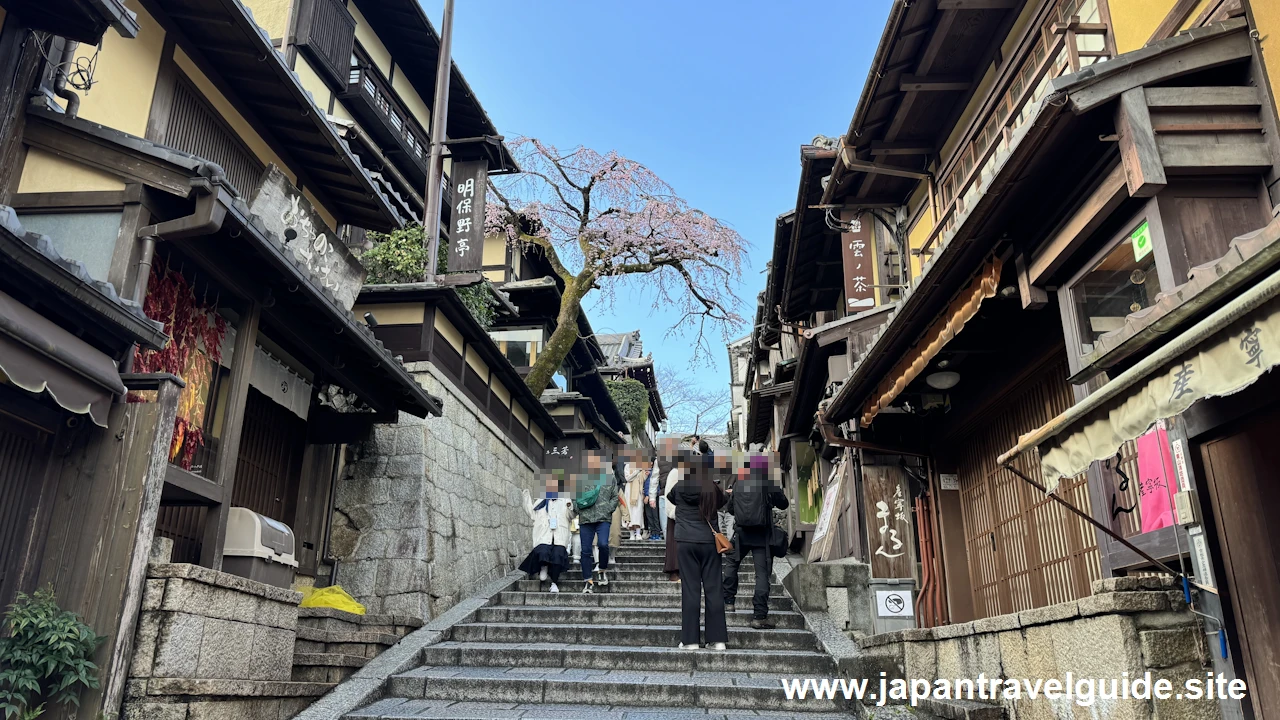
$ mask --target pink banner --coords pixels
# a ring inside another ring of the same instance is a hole
[[[1174,525],[1172,490],[1176,478],[1167,431],[1158,427],[1137,438],[1141,532],[1144,533]]]

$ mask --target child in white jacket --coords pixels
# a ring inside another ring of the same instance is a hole
[[[557,483],[554,478],[548,476],[546,495],[535,504],[528,490],[523,491],[524,508],[533,521],[533,549],[518,568],[531,576],[537,574],[541,580],[551,579],[550,593],[559,593],[558,582],[561,573],[570,566],[568,549],[571,539],[570,526],[575,513],[572,499],[568,493],[557,492]]]

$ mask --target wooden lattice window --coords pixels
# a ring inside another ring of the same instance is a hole
[[[186,77],[179,75],[175,86],[173,103],[165,139],[167,145],[220,165],[226,173],[226,177],[242,196],[251,198],[266,168],[240,139],[237,134]]]
[[[296,45],[304,51],[324,80],[336,91],[345,90],[349,82],[356,23],[341,0],[300,0],[296,31]]]
[[[988,414],[991,420],[957,444],[963,449],[959,464],[960,490],[975,617],[984,618],[1068,601],[1089,595],[1092,581],[1101,575],[1094,528],[995,462],[999,455],[1017,443],[1019,436],[1041,426],[1074,404],[1065,357],[1046,364],[1011,392]],[[1091,508],[1086,477],[1082,475],[1061,481],[1059,496],[1086,512]],[[1015,461],[1020,471],[1041,482],[1038,453],[1032,452]]]

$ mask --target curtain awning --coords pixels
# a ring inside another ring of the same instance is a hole
[[[917,377],[921,374],[931,361],[963,328],[967,322],[976,315],[983,300],[994,296],[999,284],[1002,262],[998,257],[993,257],[952,301],[945,310],[933,323],[920,342],[895,365],[876,388],[861,414],[861,426],[868,426],[879,412],[883,410]]]
[[[95,425],[106,428],[109,408],[116,396],[124,394],[126,390],[119,376],[116,363],[108,356],[5,293],[0,292],[0,374],[9,382],[31,393],[47,392],[62,408],[77,414],[87,414]]]
[[[1042,474],[1049,492],[1055,490],[1060,479],[1080,474],[1094,461],[1111,457],[1126,442],[1145,434],[1158,420],[1176,416],[1200,399],[1229,395],[1246,388],[1280,362],[1280,270],[1232,300],[1044,426],[1021,437],[1018,444],[998,458],[1002,465],[1032,448],[1039,448]]]

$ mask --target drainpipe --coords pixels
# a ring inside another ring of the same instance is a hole
[[[67,71],[74,59],[75,51],[80,43],[76,41],[64,39],[64,45],[60,61],[55,70],[54,94],[65,99],[68,103],[65,112],[66,117],[73,118],[77,117],[80,104],[80,97],[73,91],[67,88],[68,76]]]
[[[220,191],[205,176],[191,179],[193,193],[197,195],[195,211],[191,215],[143,227],[135,234],[141,241],[140,256],[138,261],[132,299],[141,306],[147,293],[156,244],[160,240],[173,240],[211,234],[220,230],[225,219],[226,207],[219,200]],[[207,162],[208,176],[214,178],[226,177],[224,171],[215,164]],[[136,344],[122,363],[121,372],[131,372]]]

